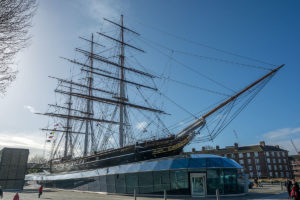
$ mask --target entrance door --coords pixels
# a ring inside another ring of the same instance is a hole
[[[191,195],[194,196],[205,196],[206,194],[206,174],[200,173],[192,173],[190,174],[191,188]]]

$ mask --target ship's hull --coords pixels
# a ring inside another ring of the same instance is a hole
[[[172,136],[158,140],[149,140],[142,143],[138,143],[134,145],[108,151],[100,152],[92,156],[84,157],[71,160],[52,162],[51,165],[51,172],[61,172],[92,169],[119,165],[129,163],[147,160],[157,158],[177,155],[181,153],[184,146],[190,142],[193,138],[193,134],[175,138],[175,136]]]

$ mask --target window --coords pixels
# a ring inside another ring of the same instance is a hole
[[[241,153],[239,153],[239,158],[243,158],[243,154]]]
[[[259,172],[257,173],[258,177],[261,177],[261,172]]]
[[[270,163],[270,158],[267,158],[267,163]]]
[[[282,152],[280,152],[281,157],[284,157],[284,153]]]
[[[278,172],[275,172],[275,176],[278,177]]]
[[[278,162],[281,163],[281,159],[279,157]]]
[[[277,152],[277,157],[280,157],[280,152]]]
[[[273,166],[275,171],[276,169],[277,171],[277,166],[276,165]]]
[[[261,169],[260,166],[261,165],[256,165],[257,172],[258,171]]]
[[[273,163],[276,163],[276,159],[274,157],[273,159]]]
[[[248,159],[248,164],[251,164],[251,159]]]
[[[271,170],[272,170],[272,166],[270,165],[268,165],[268,169]]]
[[[249,173],[250,177],[253,177],[253,172],[251,172]]]
[[[266,156],[269,156],[270,155],[269,152],[266,152]]]
[[[239,161],[240,164],[244,164],[244,160],[242,159],[240,160]]]
[[[251,156],[249,152],[247,153],[247,157],[250,157]]]
[[[279,165],[279,169],[282,170],[282,165]]]
[[[258,164],[259,164],[259,159],[255,159],[255,163]]]
[[[273,157],[275,156],[275,153],[273,152],[271,152]]]
[[[258,152],[254,152],[255,157],[258,157]]]
[[[282,171],[281,173],[281,177],[283,178],[284,177],[284,173]]]
[[[272,177],[273,175],[273,173],[271,172],[269,172],[269,176]]]
[[[253,170],[252,166],[248,166],[249,171],[252,171]]]
[[[286,177],[289,177],[289,172],[286,172]]]
[[[286,159],[283,159],[283,162],[286,163]]]

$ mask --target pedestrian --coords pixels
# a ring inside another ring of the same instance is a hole
[[[258,187],[258,179],[256,177],[254,180],[255,187]]]
[[[41,185],[39,189],[39,193],[38,198],[40,198],[41,194],[42,196],[43,190],[43,185]]]
[[[294,180],[292,182],[293,184],[291,194],[291,198],[294,200],[299,200],[299,187],[298,183]]]
[[[0,194],[1,200],[3,197],[3,190],[1,185],[0,187]]]
[[[292,183],[288,178],[285,183],[285,186],[289,196],[290,199],[291,197],[291,193]]]
[[[19,200],[19,196],[18,192],[17,192],[14,197],[13,200]]]

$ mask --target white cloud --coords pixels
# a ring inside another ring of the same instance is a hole
[[[28,149],[30,150],[30,154],[42,154],[44,149],[45,140],[45,136],[40,132],[21,132],[7,131],[3,131],[1,132],[0,133],[0,147],[2,148],[6,147],[15,148],[23,148]],[[46,146],[46,150],[50,150],[50,146]]]
[[[274,145],[278,145],[284,149],[288,150],[290,153],[291,154],[296,154],[294,147],[292,145],[291,140],[292,138],[295,145],[299,152],[300,150],[300,127],[296,127],[298,128],[284,128],[271,131],[266,133],[262,135],[267,144]]]
[[[25,106],[24,107],[24,108],[29,110],[31,113],[35,113],[40,112],[33,107],[34,106],[27,105]]]
[[[274,140],[274,139],[278,140],[279,139],[286,139],[286,137],[292,137],[294,135],[298,135],[296,134],[300,135],[300,127],[296,128],[285,128],[274,130],[270,132],[263,134],[263,138],[264,136],[265,138]]]
[[[147,126],[148,125],[147,122],[143,121],[144,122],[140,122],[136,124],[136,129],[141,130],[145,129]]]

